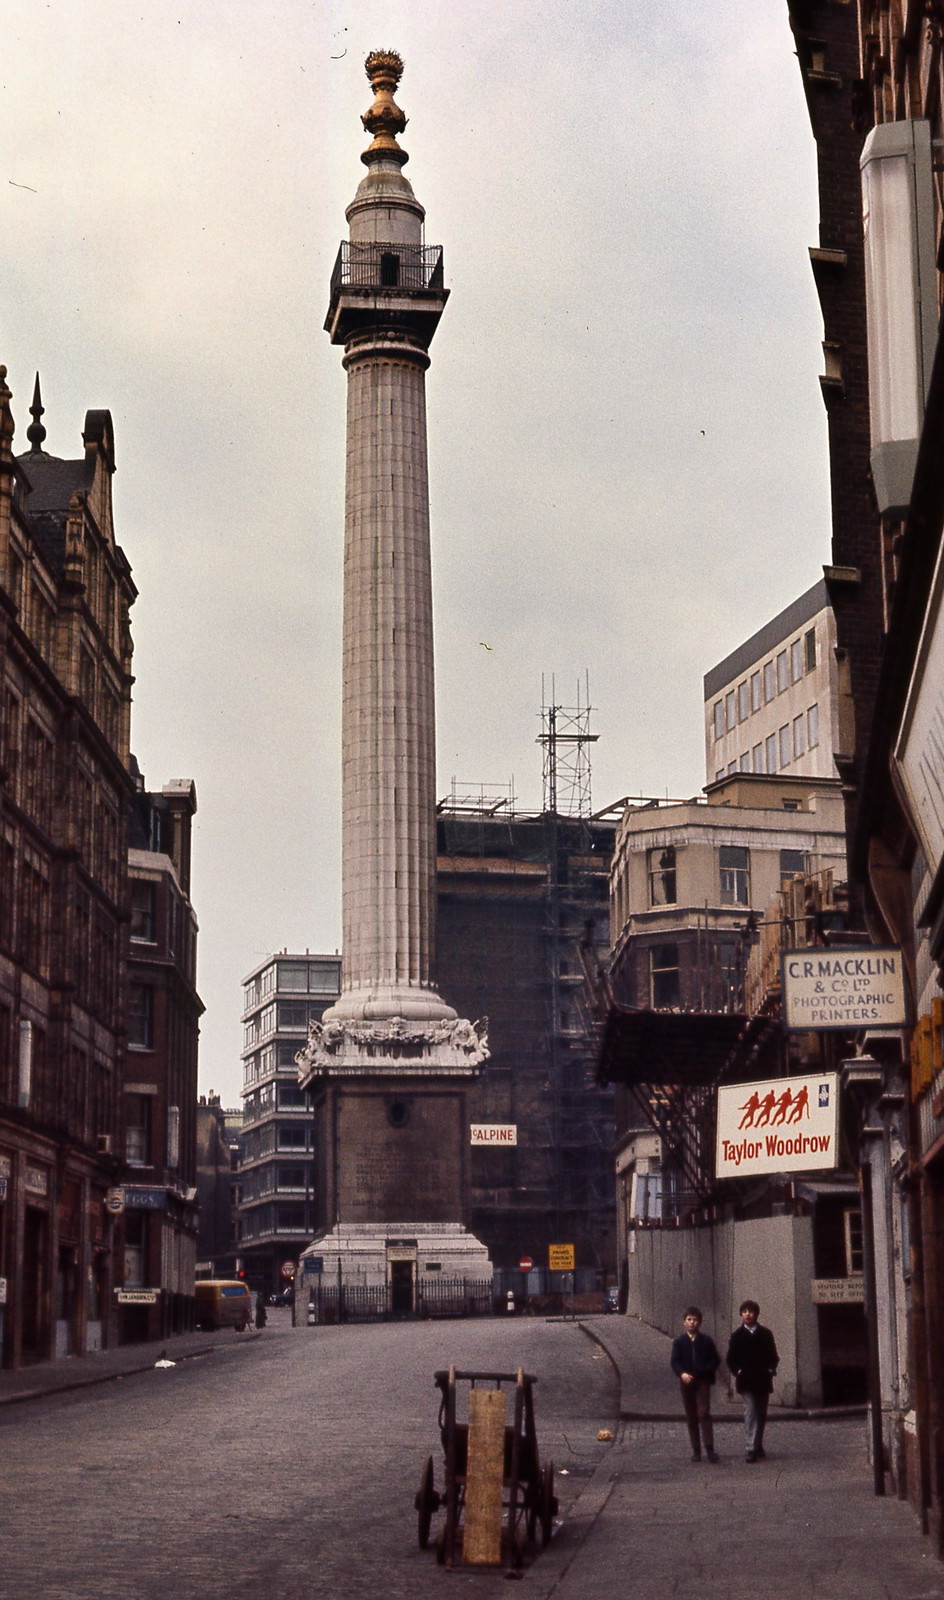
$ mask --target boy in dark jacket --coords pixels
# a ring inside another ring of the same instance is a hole
[[[742,1324],[731,1334],[725,1362],[734,1377],[737,1391],[743,1397],[746,1444],[746,1460],[750,1463],[764,1459],[763,1441],[773,1377],[780,1363],[773,1332],[758,1323],[759,1305],[755,1300],[744,1300],[739,1309]]]
[[[692,1449],[692,1462],[699,1462],[702,1458],[702,1441],[709,1462],[715,1463],[718,1459],[714,1449],[713,1424],[710,1410],[711,1390],[721,1360],[713,1340],[701,1331],[702,1315],[698,1306],[688,1306],[683,1317],[683,1331],[673,1342],[670,1359],[671,1368],[679,1378],[683,1405]]]

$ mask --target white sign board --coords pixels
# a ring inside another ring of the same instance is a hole
[[[483,1124],[470,1124],[471,1144],[475,1146],[515,1146],[517,1142],[517,1125]]]
[[[837,1137],[838,1079],[835,1072],[721,1087],[717,1091],[716,1177],[737,1178],[765,1174],[832,1169],[838,1166]]]
[[[902,953],[899,949],[868,947],[820,947],[785,950],[782,960],[784,1018],[787,1029],[794,1031],[900,1027],[907,1021]]]
[[[811,1296],[813,1304],[847,1304],[864,1302],[864,1278],[862,1274],[838,1279],[811,1279]]]

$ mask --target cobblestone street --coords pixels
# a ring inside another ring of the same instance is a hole
[[[79,1368],[34,1373],[31,1399],[14,1375],[0,1375],[0,1510],[4,1532],[0,1566],[0,1600],[226,1600],[241,1590],[281,1600],[437,1600],[460,1592],[491,1600],[508,1593],[503,1571],[447,1571],[417,1545],[413,1498],[426,1455],[435,1456],[437,1488],[443,1483],[433,1371],[450,1364],[482,1370],[526,1369],[537,1375],[537,1432],[542,1461],[555,1460],[561,1509],[555,1536],[518,1577],[530,1600],[755,1600],[944,1600],[944,1573],[906,1503],[872,1494],[864,1418],[772,1413],[765,1463],[745,1465],[739,1409],[719,1384],[715,1403],[718,1465],[691,1465],[665,1336],[627,1317],[593,1317],[585,1323],[517,1319],[292,1330],[286,1313],[276,1312],[262,1336],[213,1337],[202,1353],[165,1370],[153,1367],[58,1393],[54,1385],[77,1381]]]
[[[433,1370],[451,1364],[495,1371],[522,1364],[540,1377],[535,1394],[541,1458],[556,1460],[563,1515],[609,1447],[596,1441],[598,1428],[613,1427],[618,1394],[613,1367],[575,1323],[495,1320],[292,1330],[287,1313],[275,1312],[261,1339],[217,1344],[213,1354],[60,1396],[0,1409],[5,1537],[0,1580],[2,1600],[199,1600],[229,1599],[238,1590],[292,1600],[315,1596],[419,1598],[471,1583],[483,1600],[503,1582],[501,1575],[446,1574],[431,1550],[418,1550],[413,1499],[424,1458],[434,1453],[438,1487],[443,1487]]]

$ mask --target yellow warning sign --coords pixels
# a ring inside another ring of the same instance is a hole
[[[566,1244],[548,1244],[548,1268],[552,1271],[573,1271],[575,1266],[575,1246],[571,1243]]]

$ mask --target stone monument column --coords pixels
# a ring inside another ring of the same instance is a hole
[[[402,170],[408,156],[397,141],[407,122],[394,97],[404,66],[395,52],[377,51],[365,62],[375,99],[361,121],[373,140],[361,158],[367,170],[346,213],[349,229],[334,268],[326,327],[333,344],[341,345],[348,378],[342,699],[342,990],[298,1057],[301,1085],[321,1087],[333,1133],[324,1159],[333,1169],[335,1224],[357,1217],[357,1225],[389,1240],[393,1225],[417,1232],[447,1221],[490,1274],[487,1251],[461,1228],[467,1133],[462,1084],[477,1074],[488,1054],[485,1023],[463,1020],[439,995],[432,980],[436,883],[435,716],[425,384],[429,347],[446,304],[441,248],[424,243],[424,212]],[[360,1264],[372,1253],[364,1235]]]

